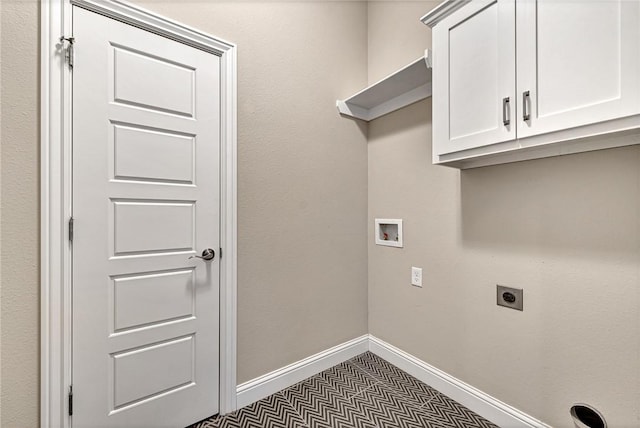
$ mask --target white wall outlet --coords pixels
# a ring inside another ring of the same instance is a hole
[[[422,268],[412,267],[411,270],[411,284],[418,287],[422,287]]]

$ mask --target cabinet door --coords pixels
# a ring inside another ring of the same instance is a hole
[[[433,98],[435,102],[433,114],[434,142],[434,161],[441,155],[511,140],[515,138],[515,18],[515,0],[480,0],[471,2],[442,21],[434,29],[433,35],[434,57],[433,80]]]
[[[627,0],[595,0],[579,1],[557,0],[530,0],[517,3],[517,64],[518,102],[521,109],[517,122],[517,133],[519,138],[565,129],[640,113],[640,2]]]

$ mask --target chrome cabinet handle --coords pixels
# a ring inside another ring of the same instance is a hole
[[[506,97],[502,99],[503,115],[503,125],[507,127],[510,123],[509,113],[510,109],[509,110],[510,97]]]
[[[523,93],[522,103],[523,115],[523,120],[525,121],[529,121],[530,119],[530,115],[528,111],[529,100],[530,96],[530,91],[526,91],[524,92]]]
[[[204,250],[203,250],[201,256],[193,255],[195,256],[190,256],[189,259],[196,258],[198,258],[207,261],[213,260],[215,257],[215,252],[212,248],[208,248]]]

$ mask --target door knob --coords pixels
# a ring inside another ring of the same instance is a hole
[[[207,261],[213,260],[215,257],[215,252],[212,248],[208,248],[204,250],[203,250],[201,256],[194,255],[194,256],[189,257],[189,259],[195,258],[199,258],[204,260]]]

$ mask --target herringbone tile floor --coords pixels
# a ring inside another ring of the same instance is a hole
[[[367,352],[310,378],[287,389],[223,417],[213,417],[192,426],[192,428],[425,428],[468,428],[473,427],[492,428],[496,426],[432,388],[371,353]]]

